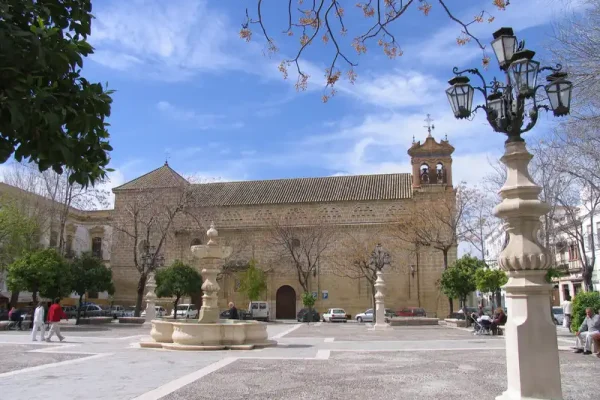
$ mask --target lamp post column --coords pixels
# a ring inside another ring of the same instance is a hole
[[[540,217],[549,211],[549,206],[537,198],[542,189],[534,183],[528,172],[528,165],[533,156],[527,150],[524,141],[506,142],[504,156],[500,159],[507,166],[507,179],[500,191],[503,200],[494,210],[495,215],[505,220],[509,239],[508,244],[500,254],[499,264],[508,274],[508,282],[505,286],[508,317],[505,329],[507,373],[508,389],[496,400],[522,400],[545,399],[562,400],[561,381],[556,329],[551,317],[548,300],[551,292],[551,285],[545,281],[546,271],[550,264],[550,255],[538,240],[537,235],[540,228]]]

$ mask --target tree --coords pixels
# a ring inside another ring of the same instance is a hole
[[[282,18],[285,22],[284,34],[289,37],[299,34],[299,47],[293,58],[284,59],[278,66],[285,80],[288,76],[288,68],[293,65],[298,73],[296,90],[305,90],[310,76],[301,68],[300,61],[308,47],[316,42],[321,41],[326,45],[330,42],[332,59],[325,71],[326,84],[331,90],[330,94],[322,97],[324,102],[335,93],[334,87],[341,77],[342,71],[338,64],[342,62],[348,66],[347,75],[350,83],[354,83],[356,76],[353,68],[357,66],[343,49],[352,46],[358,55],[365,54],[370,43],[376,42],[388,58],[393,59],[404,54],[392,31],[393,24],[410,9],[417,7],[426,17],[437,3],[441,11],[459,25],[460,35],[457,39],[458,45],[464,45],[472,41],[483,51],[483,65],[487,66],[489,58],[485,52],[485,46],[470,32],[470,26],[476,23],[481,23],[486,20],[491,23],[495,18],[483,9],[471,21],[462,21],[455,16],[447,0],[370,0],[356,3],[356,9],[370,21],[367,25],[355,24],[364,30],[352,34],[353,39],[349,41],[346,36],[354,26],[346,23],[350,17],[341,0],[331,0],[301,1],[290,1],[280,3],[286,6],[282,10]],[[264,5],[262,0],[256,0],[255,12],[251,13],[246,8],[246,18],[239,33],[239,37],[249,42],[253,34],[252,30],[255,25],[265,39],[268,53],[272,54],[278,52],[278,47],[266,23],[266,17],[273,15],[270,8],[268,14],[263,13]],[[494,0],[493,4],[502,11],[510,4],[509,0]]]
[[[490,194],[490,192],[478,187],[474,187],[467,189],[470,190],[471,201],[464,213],[463,229],[464,233],[462,239],[469,243],[476,250],[481,254],[481,259],[485,260],[487,256],[485,244],[486,238],[497,228],[499,220],[493,214],[493,210],[496,204],[495,197]]]
[[[467,296],[476,290],[476,286],[475,275],[478,269],[485,267],[485,263],[478,259],[469,255],[465,255],[459,259],[450,267],[444,271],[440,280],[440,286],[444,294],[451,298],[458,298],[461,304],[461,308],[465,306],[466,302]]]
[[[181,298],[187,296],[191,296],[197,293],[202,284],[202,279],[199,273],[192,267],[176,259],[172,265],[166,268],[157,270],[155,278],[157,286],[156,293],[158,297],[173,297],[174,310],[177,310],[177,306]],[[176,319],[178,313],[174,312],[174,318]]]
[[[268,245],[284,263],[292,266],[296,273],[299,284],[305,292],[311,292],[311,278],[316,276],[318,267],[326,251],[332,245],[334,237],[334,230],[332,225],[318,219],[312,220],[301,214],[287,215],[279,219],[274,218],[268,221],[269,225]]]
[[[243,273],[239,290],[247,296],[250,301],[254,301],[259,300],[261,296],[267,289],[267,281],[263,270],[256,267],[256,260],[252,259],[248,262],[248,267]]]
[[[304,307],[308,309],[307,316],[307,321],[309,325],[313,317],[313,308],[316,300],[312,293],[306,292],[305,291],[302,295],[302,302]]]
[[[46,249],[28,253],[18,259],[8,267],[8,288],[12,291],[31,291],[34,304],[38,301],[37,296],[39,292],[41,297],[50,299],[68,297],[72,291],[73,285],[71,268],[55,249]]]
[[[475,203],[474,191],[462,183],[454,191],[441,193],[428,199],[415,199],[408,213],[395,225],[394,236],[408,244],[412,245],[416,250],[429,247],[442,252],[444,270],[449,269],[449,257],[450,251],[456,248],[468,231],[464,221]],[[453,312],[453,298],[449,297],[450,314]]]
[[[480,292],[493,294],[491,295],[495,297],[495,303],[499,308],[501,305],[501,296],[500,291],[502,286],[503,286],[508,282],[508,278],[505,272],[499,269],[479,268],[476,270],[475,277],[476,287]]]
[[[17,161],[28,160],[37,164],[40,171],[51,169],[60,174],[66,168],[74,172],[69,175],[69,182],[86,186],[106,177],[112,148],[109,144],[106,118],[110,115],[112,91],[108,91],[99,83],[91,83],[80,74],[84,58],[93,53],[93,47],[86,41],[91,32],[92,9],[91,0],[0,0],[0,13],[2,20],[0,27],[0,64],[2,68],[2,82],[0,86],[0,162],[5,162],[13,155]]]
[[[332,258],[331,262],[335,265],[334,274],[342,277],[359,280],[364,278],[367,282],[371,293],[372,306],[375,311],[375,296],[376,292],[374,287],[378,271],[382,271],[386,266],[390,268],[389,255],[386,257],[383,248],[380,253],[375,250],[380,245],[381,239],[378,234],[370,235],[366,238],[361,237],[357,234],[348,232],[342,236],[338,242],[336,254]]]
[[[597,313],[600,309],[600,292],[579,292],[575,297],[573,301],[573,311],[571,327],[570,327],[572,332],[578,331],[585,318],[585,309],[590,307]]]
[[[119,235],[114,239],[125,241],[131,252],[133,264],[139,274],[135,311],[135,316],[139,316],[148,274],[154,272],[159,265],[158,261],[161,259],[167,239],[174,234],[172,228],[176,218],[185,213],[186,209],[192,204],[194,197],[189,183],[185,183],[180,186],[161,190],[144,190],[120,194],[124,202],[122,213],[117,217],[113,228]],[[152,253],[147,251],[153,249]],[[148,257],[143,257],[147,253]]]
[[[89,292],[102,292],[106,291],[110,294],[114,293],[114,286],[112,280],[112,271],[104,265],[102,261],[90,253],[85,252],[75,258],[71,263],[71,272],[73,280],[73,291],[79,295],[79,304],[76,322],[78,326],[80,319],[80,314],[84,295]]]

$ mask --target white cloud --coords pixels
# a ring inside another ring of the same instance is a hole
[[[239,129],[244,126],[243,122],[237,121],[232,123],[226,115],[218,114],[213,114],[199,113],[195,111],[176,106],[166,101],[159,101],[156,106],[161,113],[170,119],[188,124],[192,127],[200,130],[219,129]]]

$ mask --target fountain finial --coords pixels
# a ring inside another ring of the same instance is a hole
[[[218,236],[218,232],[215,227],[214,222],[211,222],[210,228],[209,228],[207,232],[207,236],[209,239],[207,245],[216,245],[217,240],[216,239]]]

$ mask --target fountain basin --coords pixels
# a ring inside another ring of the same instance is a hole
[[[236,350],[261,348],[277,345],[275,341],[268,340],[267,329],[267,324],[255,321],[221,320],[216,323],[201,323],[197,321],[181,320],[152,320],[151,341],[144,341],[140,342],[141,347],[154,348],[161,348],[177,350],[216,350],[231,349]]]

